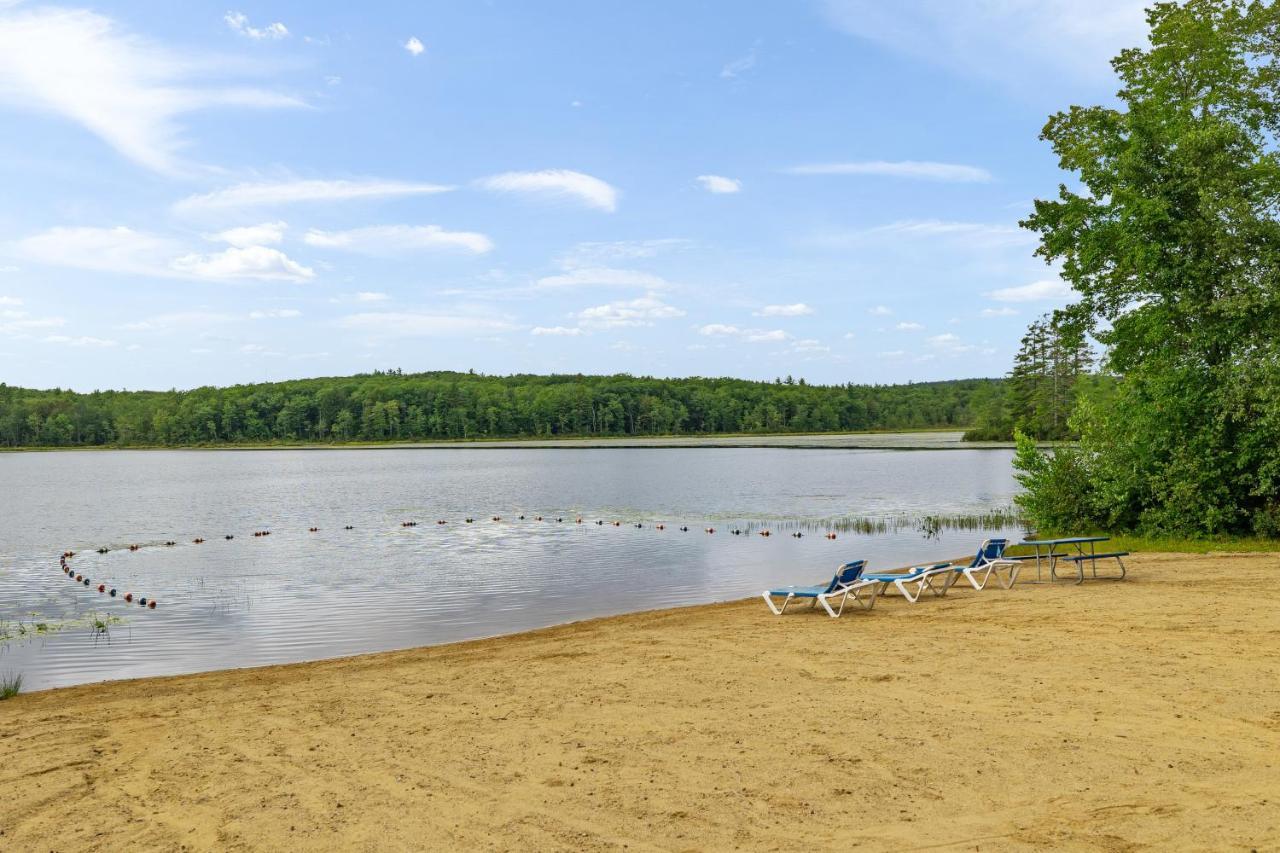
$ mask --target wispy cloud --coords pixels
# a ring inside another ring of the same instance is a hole
[[[758,51],[754,49],[747,54],[724,64],[721,69],[719,76],[723,79],[733,79],[756,66],[758,59]]]
[[[416,57],[424,53],[426,49],[422,41],[415,36],[411,36],[402,45],[407,52]]]
[[[896,330],[901,331],[920,331],[925,328],[922,324],[915,322],[899,322],[895,327]]]
[[[541,171],[519,172],[507,172],[480,179],[476,184],[486,190],[507,193],[522,193],[575,200],[590,208],[611,212],[616,210],[619,193],[617,189],[601,179],[576,171],[560,169],[550,169]]]
[[[118,346],[118,341],[89,336],[50,335],[42,339],[46,343],[51,343],[69,346],[80,347],[111,348]]]
[[[698,329],[699,334],[710,337],[730,337],[751,343],[772,343],[783,342],[789,339],[790,335],[782,329],[766,330],[747,328],[740,328],[733,324],[705,324]]]
[[[793,304],[767,305],[758,311],[754,312],[755,316],[768,317],[792,317],[810,315],[814,313],[814,309],[805,303],[795,303]]]
[[[894,313],[889,307],[882,305],[878,305],[868,309],[868,313],[874,316],[890,316]]]
[[[302,311],[295,309],[268,309],[251,311],[248,316],[252,320],[277,319],[293,319],[302,316]]]
[[[530,333],[535,336],[564,336],[569,337],[580,336],[584,334],[584,330],[579,327],[567,327],[563,326],[547,327],[539,326],[533,328]]]
[[[823,0],[826,16],[836,28],[920,59],[1020,87],[1065,75],[1078,79],[1101,81],[1110,79],[1109,59],[1123,48],[1145,44],[1146,27],[1143,11],[1149,0],[980,0],[963,4],[948,0],[899,0],[890,4],[879,0]]]
[[[985,308],[980,312],[982,317],[1004,317],[1015,316],[1020,312],[1008,306],[999,308]]]
[[[985,294],[988,298],[1002,302],[1061,301],[1071,298],[1074,292],[1068,284],[1060,280],[1041,280],[1024,285],[993,290]]]
[[[484,234],[464,231],[448,231],[438,226],[383,225],[336,231],[309,230],[303,239],[306,244],[318,248],[339,249],[376,255],[421,250],[459,249],[475,254],[482,254],[493,250],[493,241]]]
[[[112,19],[90,11],[52,7],[0,11],[0,100],[21,108],[60,115],[85,127],[127,158],[153,171],[174,174],[192,169],[177,156],[186,142],[178,119],[185,114],[215,106],[271,108],[304,106],[297,98],[259,88],[191,83],[208,75],[221,64],[172,50],[124,30]]]
[[[623,288],[637,288],[647,290],[661,290],[670,287],[669,283],[661,277],[640,271],[602,267],[577,267],[563,273],[540,278],[535,283],[535,288],[545,290],[598,287]]]
[[[183,252],[182,245],[173,239],[121,226],[111,227],[58,227],[15,241],[13,250],[24,258],[47,265],[166,278],[193,278],[228,281],[239,279],[304,281],[314,276],[313,271],[289,258],[277,249],[261,246],[232,247],[217,253]]]
[[[230,228],[209,236],[209,239],[242,248],[257,245],[275,245],[281,243],[287,230],[287,223],[280,221],[263,223],[256,225]]]
[[[334,202],[369,199],[391,198],[442,193],[451,191],[453,187],[427,183],[377,179],[341,180],[319,180],[314,179],[248,183],[243,183],[207,193],[190,196],[174,204],[175,212],[186,213],[208,210],[243,209],[284,205],[305,202]]]
[[[601,266],[620,261],[629,261],[653,257],[668,252],[689,248],[695,245],[693,241],[682,238],[657,238],[659,239],[583,242],[576,244],[560,258],[560,263],[567,268],[582,266]]]
[[[800,165],[787,168],[785,172],[795,175],[867,175],[962,183],[985,182],[992,180],[992,175],[984,168],[968,165],[926,161],[863,161],[853,162],[824,163]]]
[[[949,241],[964,247],[985,249],[1006,246],[1028,245],[1035,242],[1035,235],[1011,224],[966,222],[927,219],[923,220],[904,220],[872,227],[825,231],[808,238],[807,243],[818,247],[838,249],[878,244],[888,240],[920,240]]]
[[[250,25],[247,16],[241,12],[235,11],[229,11],[224,16],[224,22],[232,31],[252,40],[279,40],[287,38],[290,34],[286,26],[280,22],[271,23],[261,28],[256,28]]]
[[[741,191],[741,180],[717,175],[699,175],[696,179],[703,189],[713,194],[735,194]]]

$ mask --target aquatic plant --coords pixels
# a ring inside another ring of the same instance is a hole
[[[3,700],[15,697],[20,693],[23,681],[23,677],[21,673],[8,673],[0,677],[0,700]]]

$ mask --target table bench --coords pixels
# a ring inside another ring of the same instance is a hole
[[[1081,583],[1084,579],[1084,562],[1092,562],[1092,577],[1096,579],[1123,580],[1127,572],[1122,559],[1130,553],[1125,551],[1094,553],[1058,557],[1075,563],[1078,571],[1078,578],[1077,583]],[[1097,572],[1097,561],[1101,559],[1115,559],[1120,568],[1120,575],[1111,577],[1100,577]]]

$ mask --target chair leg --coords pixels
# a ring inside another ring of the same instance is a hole
[[[774,603],[769,593],[765,592],[763,595],[765,602],[771,611],[777,616],[782,616],[794,596],[789,594],[784,600],[782,607],[778,608]]]

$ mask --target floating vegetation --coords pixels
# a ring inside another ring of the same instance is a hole
[[[945,530],[974,531],[1000,530],[1015,527],[1026,529],[1026,523],[1014,507],[1002,507],[978,513],[960,514],[933,514],[919,515],[903,513],[879,516],[848,516],[811,520],[776,520],[768,522],[748,522],[738,532],[744,534],[773,529],[791,533],[814,532],[825,534],[827,538],[834,538],[831,534],[883,535],[915,531],[927,538],[938,538]]]
[[[23,677],[21,673],[7,673],[0,677],[0,700],[10,699],[17,696],[20,692],[22,687]]]
[[[109,639],[109,630],[112,625],[123,624],[126,620],[122,617],[110,614],[104,615],[89,613],[75,618],[65,619],[51,619],[32,612],[28,619],[10,620],[0,620],[0,651],[13,643],[26,642],[81,627],[88,628],[92,633],[95,643],[100,639]]]

